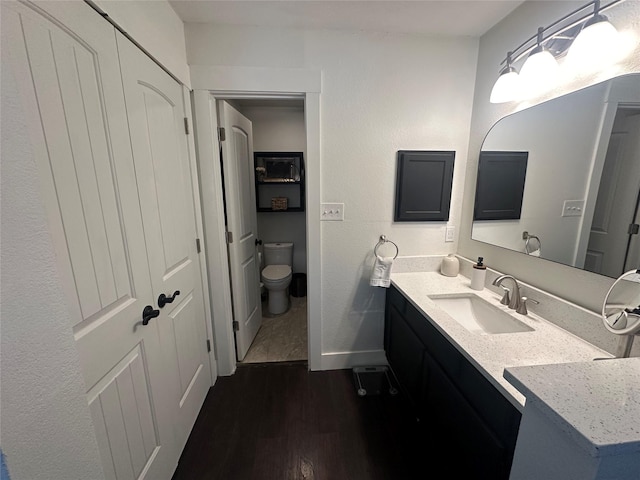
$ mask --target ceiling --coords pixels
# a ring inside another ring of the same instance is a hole
[[[205,23],[221,25],[241,25],[295,28],[358,30],[440,36],[469,36],[478,37],[484,34],[523,2],[516,0],[454,0],[440,1],[372,0],[296,0],[282,1],[264,0],[260,1],[236,0],[170,0],[170,4],[185,23]]]

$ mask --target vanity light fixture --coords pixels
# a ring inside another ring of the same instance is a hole
[[[581,31],[575,39],[569,49],[566,61],[571,62],[573,68],[583,71],[589,71],[612,62],[616,60],[616,54],[619,49],[620,38],[617,30],[608,20],[608,18],[600,13],[600,0],[594,0],[594,16],[586,21],[583,26]]]
[[[539,27],[537,33],[526,40],[516,48],[508,53],[500,65],[506,65],[500,70],[500,75],[493,87],[490,98],[490,103],[502,103],[531,97],[542,93],[552,87],[558,78],[559,66],[556,59],[567,53],[567,67],[580,72],[600,69],[607,65],[621,60],[620,36],[615,28],[601,12],[625,0],[612,0],[602,7],[600,0],[593,0],[545,27]],[[526,56],[526,60],[520,70],[519,76],[513,65]]]
[[[558,64],[552,53],[542,45],[544,28],[540,27],[538,30],[535,48],[530,53],[520,71],[520,76],[522,87],[522,94],[527,97],[531,97],[544,92],[554,86],[558,73]]]
[[[508,52],[506,60],[507,64],[505,68],[502,70],[498,79],[494,85],[490,97],[490,103],[503,103],[517,99],[520,95],[520,79],[519,75],[513,66],[511,58],[512,52]]]

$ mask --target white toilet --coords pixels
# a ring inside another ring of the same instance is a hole
[[[289,293],[288,288],[291,282],[292,274],[293,243],[289,242],[287,243],[265,243],[263,246],[264,267],[261,273],[261,280],[268,292],[268,310],[270,314],[280,314],[285,312],[289,306]]]

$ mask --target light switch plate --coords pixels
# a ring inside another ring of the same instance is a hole
[[[564,200],[563,206],[562,217],[577,216],[582,216],[584,209],[584,200]]]
[[[321,203],[321,221],[344,221],[344,203]]]

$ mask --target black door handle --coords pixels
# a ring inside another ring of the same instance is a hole
[[[154,308],[150,305],[146,305],[144,309],[142,315],[142,324],[146,326],[152,318],[156,318],[160,315],[160,311],[158,310],[152,309]]]
[[[171,297],[167,297],[164,293],[160,294],[158,298],[158,304],[159,308],[163,308],[166,304],[171,303],[175,300],[176,296],[180,294],[180,290],[176,290],[172,296]]]
[[[262,245],[263,241],[262,243],[262,240],[258,239],[255,240],[255,245],[258,246],[258,245]]]

